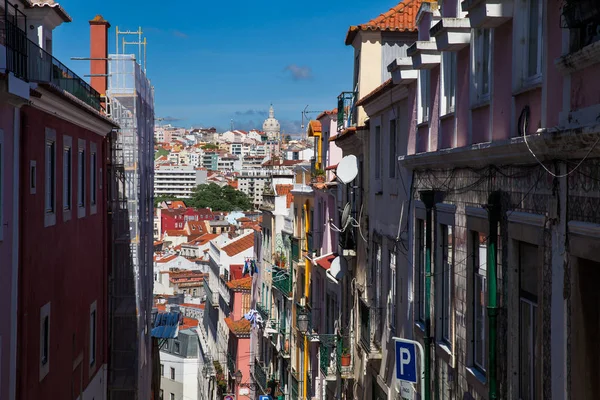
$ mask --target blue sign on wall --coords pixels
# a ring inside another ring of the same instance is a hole
[[[270,396],[268,395],[260,395],[259,398],[259,400],[272,400]]]
[[[417,356],[415,343],[411,341],[405,341],[397,339],[395,343],[396,367],[396,375],[397,379],[406,382],[417,383]]]

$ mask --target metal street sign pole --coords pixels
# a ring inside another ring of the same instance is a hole
[[[417,341],[402,338],[394,337],[392,339],[395,343],[395,350],[399,342],[413,345],[419,350],[420,360],[421,360],[420,365],[420,385],[421,387],[420,392],[421,400],[425,394],[425,374],[424,361],[425,363],[424,354],[424,350],[421,344]],[[415,383],[417,382],[405,381],[398,378],[398,369],[400,366],[396,363],[396,378],[401,381],[406,382]],[[416,369],[416,360],[415,362],[415,371]],[[429,400],[428,398],[423,400]]]

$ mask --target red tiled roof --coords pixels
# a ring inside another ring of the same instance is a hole
[[[251,322],[243,318],[237,321],[233,321],[230,317],[225,318],[225,322],[229,328],[231,332],[238,336],[249,336],[251,331]]]
[[[189,242],[189,244],[199,245],[203,245],[218,237],[220,235],[216,234],[213,234],[207,233],[196,238]]]
[[[168,208],[173,209],[187,208],[184,202],[182,201],[172,201],[169,205],[169,201],[167,204]]]
[[[192,233],[199,234],[203,234],[207,233],[207,229],[206,226],[205,221],[188,221],[187,224],[187,228],[189,228],[189,232]]]
[[[338,111],[337,108],[333,108],[335,109],[328,111],[324,111],[315,118],[318,120],[319,120],[328,115],[337,114]]]
[[[252,280],[252,276],[247,277],[230,281],[226,283],[227,286],[234,291],[239,290],[241,291],[246,290],[248,291],[251,290]]]
[[[198,320],[193,318],[183,317],[183,323],[180,327],[181,330],[186,329],[192,328],[193,327],[197,327],[199,323],[198,324]]]
[[[203,304],[184,303],[183,303],[181,306],[190,308],[194,308],[203,309]]]
[[[157,259],[157,262],[160,263],[165,263],[173,260],[177,258],[179,256],[177,255],[171,255],[166,257],[165,257],[161,259]]]
[[[246,222],[251,221],[251,219],[247,217],[240,217],[242,218],[238,218],[237,221],[240,222]]]
[[[332,261],[338,256],[334,254],[330,254],[317,259],[316,261],[317,265],[318,265],[324,269],[327,270],[331,267]]]
[[[321,132],[322,130],[322,126],[320,121],[316,120],[313,120],[309,121],[309,126],[313,133],[314,132]]]
[[[416,17],[423,0],[405,0],[402,1],[385,13],[381,14],[377,17],[366,23],[349,27],[345,41],[345,45],[351,45],[358,32],[367,30],[378,31],[414,32],[417,30],[416,21]]]
[[[171,236],[188,236],[188,233],[184,230],[166,230],[165,233],[166,235]]]
[[[285,195],[286,197],[286,206],[288,209],[293,201],[293,196],[292,192],[293,188],[293,185],[289,184],[277,184],[276,186],[276,190],[277,194],[281,196]]]
[[[369,93],[359,100],[356,104],[356,106],[361,106],[365,104],[371,100],[387,90],[393,86],[393,82],[391,78],[390,78],[382,84]]]
[[[228,244],[221,249],[226,252],[226,255],[233,256],[253,247],[254,243],[254,233],[250,233]]]

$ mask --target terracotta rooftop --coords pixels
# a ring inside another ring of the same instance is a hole
[[[180,330],[187,329],[194,327],[197,327],[199,324],[198,320],[193,318],[183,317],[183,323],[184,324],[180,325]]]
[[[276,190],[277,194],[281,196],[285,195],[286,197],[286,208],[290,207],[293,201],[293,196],[292,192],[293,188],[293,185],[289,184],[277,184],[276,186]]]
[[[165,233],[166,235],[171,236],[188,236],[188,233],[184,230],[166,230]]]
[[[243,318],[237,321],[233,321],[230,317],[225,318],[225,322],[229,328],[231,332],[238,336],[242,336],[249,337],[251,330],[251,322]]]
[[[182,303],[181,306],[191,308],[204,309],[204,304],[200,304],[186,303]]]
[[[356,106],[361,106],[367,103],[373,99],[393,86],[393,82],[391,78],[376,88],[359,100],[356,104]]]
[[[171,255],[160,259],[155,260],[159,263],[165,263],[173,260],[177,258],[179,256],[175,255]]]
[[[247,277],[230,281],[225,284],[231,289],[235,291],[247,291],[251,290],[252,282],[252,278],[251,276],[247,276]]]
[[[338,111],[337,108],[332,109],[334,110],[324,111],[315,118],[318,120],[319,120],[328,115],[333,115],[337,114]]]
[[[366,30],[376,31],[415,32],[417,30],[416,21],[416,17],[423,0],[404,0],[399,3],[386,12],[371,20],[366,23],[349,27],[345,41],[345,45],[351,45],[359,31],[368,31]]]
[[[234,256],[244,251],[253,247],[254,243],[254,233],[249,233],[223,247],[222,250],[229,256]]]
[[[216,234],[212,234],[208,233],[200,236],[189,242],[188,244],[199,245],[203,245],[218,237],[220,235]]]
[[[309,123],[310,130],[313,132],[321,132],[322,130],[322,126],[320,121],[316,120],[310,120]]]

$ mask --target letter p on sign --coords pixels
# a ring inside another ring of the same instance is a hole
[[[395,346],[396,354],[396,376],[398,380],[408,382],[417,383],[417,365],[416,348],[415,344],[411,341],[396,340]]]

